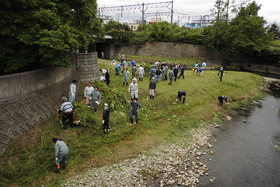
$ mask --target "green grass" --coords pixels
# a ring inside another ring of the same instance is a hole
[[[274,50],[280,50],[280,40],[276,40],[272,41],[270,45],[271,47],[270,48]]]
[[[183,64],[187,65],[189,67],[193,67],[195,63],[196,62],[197,62],[201,63],[203,59],[199,57],[186,57],[180,58],[172,57],[154,56],[136,55],[126,55],[126,58],[129,60],[134,60],[138,63],[154,63],[157,61],[166,62],[168,63]]]
[[[110,65],[110,61],[103,60],[99,60],[99,64],[100,68],[110,69],[111,73],[111,82],[109,87],[102,83],[95,83],[100,86],[103,97],[102,102],[108,102],[112,108],[112,112],[110,118],[113,129],[108,135],[103,135],[100,128],[102,115],[101,109],[95,114],[91,113],[91,109],[79,104],[78,112],[80,118],[86,121],[87,127],[69,129],[61,131],[59,121],[52,119],[41,127],[37,128],[26,135],[17,139],[15,143],[9,147],[5,153],[1,158],[0,165],[0,186],[13,185],[27,186],[34,185],[57,186],[63,179],[79,173],[91,167],[98,167],[114,163],[124,159],[137,156],[140,153],[154,146],[168,142],[174,142],[184,139],[188,139],[188,133],[190,129],[202,126],[204,124],[212,122],[221,122],[222,119],[230,109],[238,107],[262,96],[263,96],[259,85],[263,84],[263,78],[257,75],[241,72],[225,71],[224,82],[220,83],[216,71],[205,71],[203,76],[197,76],[190,71],[186,72],[186,79],[180,79],[171,86],[166,82],[161,82],[157,84],[156,95],[155,100],[148,100],[148,80],[147,76],[143,82],[139,82],[139,101],[142,106],[139,114],[140,122],[138,126],[134,125],[130,127],[128,118],[129,108],[127,88],[122,86],[123,76],[115,77],[114,67]],[[59,174],[53,174],[54,150],[51,141],[52,136],[57,136],[61,138],[68,144],[70,151],[69,166],[66,170]],[[187,90],[187,101],[184,105],[175,101],[178,90]],[[220,95],[227,95],[230,99],[229,104],[223,107],[217,106],[217,97]],[[81,99],[84,86],[82,84],[79,98]]]

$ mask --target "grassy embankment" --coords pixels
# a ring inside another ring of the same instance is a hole
[[[241,72],[226,72],[224,78],[224,82],[220,83],[216,72],[207,70],[203,76],[197,76],[190,71],[186,72],[186,79],[180,79],[171,86],[164,82],[157,83],[157,87],[155,100],[148,100],[148,78],[139,83],[139,95],[142,108],[140,111],[140,122],[138,126],[134,125],[130,126],[128,122],[128,118],[129,106],[127,102],[129,98],[127,91],[127,87],[122,86],[122,76],[118,77],[114,76],[114,68],[110,65],[110,61],[99,60],[99,64],[101,68],[107,68],[111,70],[111,82],[109,88],[103,83],[100,83],[101,91],[104,96],[102,102],[109,102],[111,107],[118,110],[111,112],[111,125],[113,129],[108,135],[103,135],[100,126],[102,112],[100,109],[97,114],[93,114],[89,108],[80,105],[78,110],[81,118],[87,121],[88,127],[61,130],[59,123],[54,118],[43,126],[32,131],[25,136],[18,139],[15,144],[10,146],[1,158],[0,169],[0,186],[7,185],[16,185],[25,186],[35,185],[56,186],[65,178],[83,171],[91,167],[98,167],[120,161],[120,160],[136,156],[141,152],[159,144],[176,141],[183,138],[188,138],[187,134],[191,128],[195,128],[211,122],[221,122],[224,116],[230,109],[235,108],[252,100],[262,96],[260,89],[260,85],[263,81],[262,77],[253,74]],[[53,173],[54,150],[51,141],[52,136],[57,136],[63,139],[68,145],[70,149],[69,167],[60,174]],[[178,90],[187,90],[187,102],[183,104],[174,101]],[[224,95],[230,96],[230,103],[222,108],[217,105],[217,96]],[[83,87],[82,85],[80,91],[80,96],[82,95]]]

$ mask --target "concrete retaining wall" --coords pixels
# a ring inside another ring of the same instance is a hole
[[[60,100],[63,95],[67,96],[68,94],[69,85],[71,81],[75,77],[75,73],[74,69],[66,68],[47,68],[34,71],[8,75],[0,76],[0,154],[4,153],[7,144],[20,135],[41,124],[55,114],[55,109],[59,106],[61,102]]]
[[[207,49],[202,46],[189,44],[184,44],[165,42],[146,42],[141,48],[137,48],[137,47],[133,45],[129,46],[116,46],[114,50],[114,55],[116,56],[119,54],[140,55],[155,56],[176,57],[200,57],[207,60],[208,62],[221,64],[222,63],[222,59],[221,55],[217,52],[215,51],[211,51]]]
[[[98,80],[100,76],[99,73],[99,69],[97,63],[97,53],[95,52],[91,52],[93,53],[79,53],[75,54],[75,58],[76,68],[80,82],[87,82],[91,81]]]
[[[72,80],[78,76],[79,81],[84,82],[93,81],[99,78],[99,69],[97,63],[97,53],[78,53],[74,55],[76,68],[48,68],[27,72],[8,75],[0,76],[0,155],[4,152],[9,142],[11,142],[16,138],[31,129],[42,124],[55,114],[56,108],[60,107],[62,95],[68,97],[69,87]]]
[[[263,65],[253,64],[231,64],[231,65],[233,68],[234,69],[245,71],[246,71],[262,75],[263,76],[276,78],[280,79],[280,67],[272,66]]]

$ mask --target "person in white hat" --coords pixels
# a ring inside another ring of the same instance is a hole
[[[131,82],[128,88],[128,92],[132,93],[131,94],[131,98],[134,99],[138,100],[138,87],[137,80],[138,79],[134,78],[132,80],[132,84]]]

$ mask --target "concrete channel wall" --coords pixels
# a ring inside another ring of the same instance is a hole
[[[51,117],[55,113],[55,109],[59,106],[61,97],[68,94],[68,87],[75,75],[74,69],[68,68],[47,68],[34,71],[27,72],[8,75],[0,76],[0,155],[4,152],[7,145],[10,142],[20,135],[37,126],[42,124]]]
[[[60,105],[62,96],[68,96],[69,86],[73,79],[77,79],[81,82],[93,81],[99,78],[99,69],[97,63],[97,53],[78,53],[74,56],[76,67],[70,68],[63,68],[55,67],[26,72],[0,76],[0,155],[3,154],[8,144],[21,135],[38,126],[43,124],[53,116]]]
[[[118,54],[139,55],[155,56],[174,57],[201,57],[201,58],[206,60],[211,63],[221,64],[222,62],[222,56],[216,51],[211,51],[207,49],[202,46],[190,44],[173,43],[169,42],[147,42],[141,47],[140,48],[134,45],[128,46],[115,46],[114,51],[114,56],[118,56]]]

